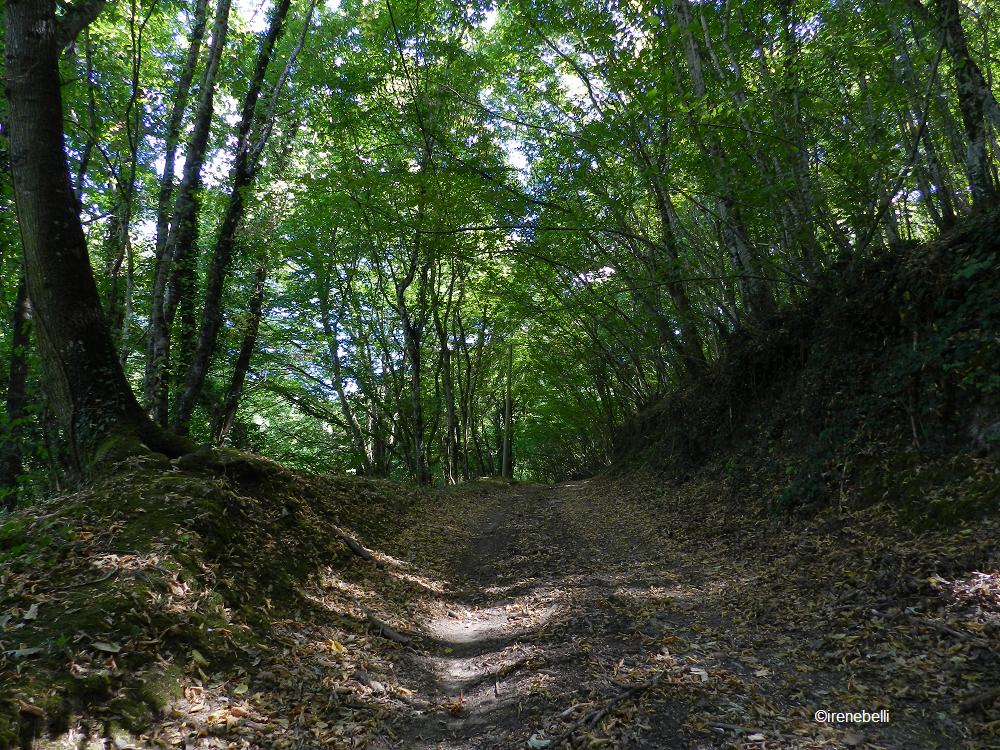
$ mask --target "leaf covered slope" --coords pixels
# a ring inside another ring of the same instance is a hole
[[[282,622],[308,619],[312,605],[307,590],[326,567],[342,564],[358,544],[339,527],[342,522],[377,540],[412,498],[410,491],[386,482],[293,474],[270,462],[230,452],[202,452],[171,462],[139,457],[117,467],[115,472],[84,490],[55,496],[41,505],[9,515],[0,530],[0,748],[31,745],[33,738],[47,736],[82,742],[155,730],[179,700],[189,709],[208,688],[224,686],[235,702],[246,693],[245,670],[254,667],[257,674],[282,661]],[[343,632],[337,642],[362,637],[378,619],[347,593],[336,609]],[[253,724],[247,710],[234,707],[225,716],[194,713],[200,727],[187,730],[202,735],[241,716]],[[281,688],[268,695],[276,701],[292,700]]]

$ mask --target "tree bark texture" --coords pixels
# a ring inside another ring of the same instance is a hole
[[[105,451],[126,446],[123,440],[144,441],[158,449],[166,449],[168,443],[142,411],[127,382],[105,322],[66,161],[54,0],[8,0],[6,7],[6,71],[12,175],[24,257],[26,285],[34,316],[33,325],[52,406],[61,424],[76,467],[86,472]]]
[[[246,379],[256,345],[263,308],[263,303],[266,286],[267,269],[263,262],[257,269],[254,286],[249,303],[247,324],[236,361],[233,367],[233,374],[227,394],[221,417],[218,422],[214,435],[216,444],[221,446],[231,430],[243,393]]]
[[[503,436],[501,473],[503,478],[509,480],[513,479],[513,427],[512,423],[513,413],[513,389],[512,385],[513,369],[513,344],[509,344],[507,355],[506,386],[503,413]]]
[[[167,425],[168,418],[169,381],[171,329],[181,296],[185,294],[190,298],[194,272],[193,255],[196,240],[201,172],[205,160],[214,107],[215,84],[228,31],[231,0],[218,0],[213,25],[212,36],[202,77],[200,95],[185,159],[183,174],[175,195],[173,215],[154,284],[154,292],[159,288],[163,299],[155,299],[152,307],[144,386],[145,401],[159,425]]]
[[[987,116],[996,117],[996,102],[979,67],[971,57],[961,20],[959,0],[935,0],[937,16],[945,46],[951,58],[953,71],[956,79],[959,107],[966,138],[966,168],[975,207],[986,205],[995,195],[987,148]]]

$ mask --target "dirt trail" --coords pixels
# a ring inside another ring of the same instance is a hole
[[[249,517],[271,519],[258,528],[244,523],[224,566],[203,552],[201,567],[172,570],[155,554],[95,554],[111,544],[84,528],[73,552],[76,574],[63,593],[46,583],[47,567],[26,568],[0,624],[29,680],[67,668],[95,691],[89,713],[69,717],[52,744],[32,744],[44,706],[21,702],[16,710],[32,747],[117,748],[175,747],[190,750],[565,750],[569,748],[814,750],[836,748],[998,750],[1000,737],[1000,519],[988,517],[923,531],[890,505],[768,515],[739,500],[740,485],[721,466],[676,484],[651,476],[602,477],[552,486],[479,483],[412,494],[388,482],[374,485],[317,477],[308,485],[274,483],[278,506],[235,495],[218,508],[252,508]],[[257,559],[284,590],[278,600],[258,596],[238,611],[224,609],[218,590],[240,592],[240,572]],[[96,620],[78,633],[60,622],[108,579],[125,588],[107,589]],[[821,711],[877,714],[885,723],[824,723],[814,717]],[[332,518],[372,552],[358,556],[338,541]],[[337,497],[322,518],[288,487],[311,497]],[[92,570],[95,559],[119,572],[120,580]],[[136,735],[119,722],[140,711]],[[64,648],[40,661],[58,633]],[[141,704],[131,697],[130,683],[144,690]],[[306,578],[300,558],[314,548]],[[16,671],[0,672],[0,693]],[[275,577],[285,561],[296,575]],[[178,523],[179,541],[193,535]]]
[[[246,671],[190,689],[155,737],[164,746],[215,748],[422,750],[565,750],[569,748],[814,750],[858,747],[893,750],[1000,748],[1000,582],[996,527],[990,520],[939,531],[913,532],[890,508],[830,509],[804,519],[742,511],[725,482],[711,476],[674,487],[657,479],[631,476],[540,486],[475,484],[423,496],[379,538],[366,539],[375,561],[352,560],[332,566],[305,595],[312,606],[274,624],[274,642],[252,652]],[[815,711],[889,713],[886,723],[821,723]]]
[[[355,558],[332,565],[304,595],[311,605],[274,624],[273,641],[247,653],[253,660],[236,674],[215,678],[187,690],[154,736],[164,746],[229,749],[562,750],[569,748],[815,750],[837,748],[977,750],[1000,747],[1000,584],[996,523],[987,520],[939,531],[914,532],[889,506],[854,511],[832,508],[803,519],[742,510],[723,478],[708,476],[674,487],[655,478],[631,476],[544,486],[473,485],[422,495],[380,538],[365,539],[375,559]],[[822,723],[814,718],[815,711],[889,713],[886,723]]]
[[[571,664],[586,656],[566,634],[554,631],[551,626],[570,612],[568,593],[588,575],[586,541],[571,531],[561,516],[563,509],[553,488],[527,487],[494,497],[495,505],[471,532],[465,552],[447,564],[454,589],[448,597],[426,604],[423,629],[431,641],[430,654],[413,657],[407,665],[419,684],[429,685],[433,703],[446,706],[446,716],[434,711],[408,722],[402,747],[463,748],[522,746],[529,737],[525,733],[547,710],[556,708],[565,689],[562,678],[572,675]]]
[[[393,659],[400,692],[414,696],[393,718],[384,746],[410,750],[468,750],[575,747],[654,748],[885,748],[988,747],[990,733],[955,705],[983,676],[938,676],[927,689],[927,670],[948,659],[948,643],[921,630],[915,615],[903,626],[871,609],[859,584],[838,604],[845,592],[811,588],[808,572],[791,573],[787,554],[800,564],[829,542],[805,527],[798,543],[777,536],[770,549],[759,534],[780,531],[783,524],[737,518],[715,503],[664,510],[649,501],[656,484],[643,488],[600,479],[553,486],[521,486],[478,494],[453,493],[435,514],[418,517],[403,541],[415,565],[423,564],[444,586],[410,603],[409,626],[417,639]],[[814,721],[815,710],[890,710],[889,724],[825,724]],[[994,642],[971,654],[985,674],[997,660]],[[831,571],[864,559],[866,548],[830,557]]]

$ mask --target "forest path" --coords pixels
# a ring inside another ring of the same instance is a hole
[[[927,554],[934,566],[936,551],[876,533],[846,516],[809,523],[742,516],[717,496],[693,494],[673,505],[653,501],[666,489],[659,482],[598,478],[551,486],[525,485],[446,491],[418,509],[392,545],[401,558],[385,557],[390,575],[395,564],[418,580],[391,621],[405,624],[415,641],[391,657],[394,666],[381,677],[404,705],[396,704],[378,741],[365,746],[406,750],[479,750],[512,748],[893,748],[982,747],[959,704],[989,687],[997,661],[995,648],[961,633],[956,618],[927,599],[894,600],[882,562],[894,553],[906,582],[919,567],[909,555]],[[889,724],[824,724],[814,720],[816,709],[877,712],[884,707],[892,712]],[[942,550],[954,550],[955,539],[944,539]]]
[[[923,531],[909,528],[895,510],[885,505],[853,511],[831,508],[809,515],[765,515],[737,503],[726,474],[705,475],[676,486],[654,477],[603,477],[548,486],[481,483],[422,493],[399,515],[368,526],[373,561],[339,558],[303,590],[302,608],[270,619],[269,642],[244,649],[250,659],[230,674],[202,675],[148,738],[160,747],[307,750],[323,747],[378,750],[562,750],[569,748],[814,750],[840,748],[997,750],[1000,701],[1000,579],[995,527],[981,522]],[[888,711],[888,723],[822,723],[814,712],[875,712]]]
[[[443,597],[425,603],[418,626],[426,635],[427,653],[408,658],[402,674],[428,696],[436,709],[402,722],[401,748],[465,749],[536,746],[554,747],[557,736],[545,733],[545,720],[559,714],[574,721],[601,707],[595,696],[583,692],[583,686],[629,684],[629,672],[641,650],[633,619],[615,611],[615,603],[648,594],[676,581],[676,576],[666,571],[664,560],[652,561],[649,544],[641,544],[650,527],[649,519],[633,513],[626,522],[607,526],[590,490],[589,479],[555,486],[518,486],[493,494],[479,508],[453,508],[470,521],[463,538],[441,562],[453,588]],[[678,715],[660,715],[655,733],[662,738],[665,728],[676,732]],[[634,737],[637,746],[669,746],[642,741],[654,728],[647,727]]]

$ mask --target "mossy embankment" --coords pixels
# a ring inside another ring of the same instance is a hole
[[[0,748],[31,746],[36,737],[64,738],[69,731],[96,739],[141,731],[156,721],[162,708],[180,695],[185,683],[241,665],[266,651],[271,625],[285,613],[309,607],[303,590],[321,569],[353,557],[344,534],[376,540],[389,532],[414,494],[391,483],[352,478],[308,476],[287,471],[270,461],[225,451],[203,451],[171,462],[156,454],[129,459],[85,489],[60,495],[4,519],[0,535]]]
[[[708,376],[664,399],[626,424],[618,437],[616,472],[652,469],[673,480],[709,475],[722,476],[734,502],[780,511],[831,505],[867,505],[886,501],[900,508],[918,525],[945,523],[997,510],[1000,499],[1000,210],[974,216],[932,243],[898,248],[869,258],[842,258],[796,305],[735,334]]]

